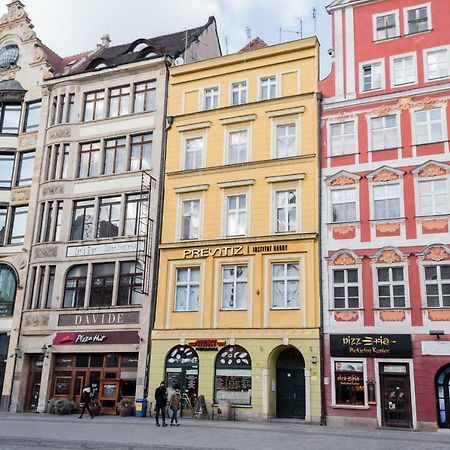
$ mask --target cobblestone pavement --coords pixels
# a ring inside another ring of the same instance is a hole
[[[450,433],[443,432],[433,433],[402,431],[321,427],[296,423],[274,422],[255,423],[249,422],[220,422],[184,420],[180,427],[157,428],[150,418],[126,418],[103,416],[92,420],[87,416],[79,421],[76,415],[66,416],[56,416],[44,414],[0,414],[0,450],[47,450],[51,449],[64,450],[161,450],[165,449],[176,450],[208,449],[221,450],[263,450],[267,449],[288,450],[450,450]]]

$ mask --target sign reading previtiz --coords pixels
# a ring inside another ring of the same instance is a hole
[[[391,357],[406,358],[410,358],[412,354],[411,335],[391,334],[359,334],[355,335],[330,335],[330,352],[332,357],[368,357],[387,358]]]

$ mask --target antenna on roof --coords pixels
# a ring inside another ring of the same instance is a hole
[[[314,24],[314,34],[316,37],[317,33],[317,12],[316,7],[313,7],[312,12],[312,16]]]
[[[291,30],[284,29],[280,27],[279,30],[279,42],[282,43],[282,33],[289,33],[298,35],[301,39],[303,36],[303,19],[297,16],[295,18],[299,23],[299,29],[295,31]]]
[[[228,44],[229,44],[229,40],[228,36],[225,36],[225,45],[226,55],[230,54],[229,53],[229,49]]]
[[[250,51],[250,45],[252,38],[251,31],[250,27],[246,27],[246,33],[248,41],[248,48]]]
[[[187,61],[187,56],[188,40],[188,31],[189,30],[185,29],[185,40],[184,57],[184,61]]]

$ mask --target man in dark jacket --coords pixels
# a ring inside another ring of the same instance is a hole
[[[82,401],[82,408],[80,416],[77,418],[81,419],[86,409],[89,413],[93,420],[94,416],[89,406],[90,403],[93,397],[93,393],[91,388],[92,387],[88,386],[83,389],[82,394],[81,403]]]
[[[161,382],[159,387],[155,391],[155,398],[156,406],[155,404],[156,418],[156,427],[160,427],[159,421],[160,411],[162,418],[162,424],[165,428],[167,425],[165,421],[165,413],[167,402],[167,391],[164,382]]]

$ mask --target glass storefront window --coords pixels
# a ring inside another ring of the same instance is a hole
[[[10,316],[13,314],[17,283],[15,275],[12,269],[8,266],[4,264],[0,264],[0,317],[5,316]]]
[[[334,365],[335,387],[335,405],[361,406],[365,406],[365,390],[363,364],[363,361],[335,361]]]

